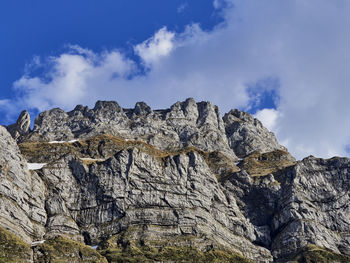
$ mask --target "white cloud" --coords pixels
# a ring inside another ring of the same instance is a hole
[[[277,123],[276,123],[278,116],[278,111],[274,109],[270,109],[266,108],[258,111],[254,114],[254,117],[258,119],[262,122],[264,126],[270,130],[275,130]]]
[[[120,52],[116,51],[104,52],[100,54],[96,54],[89,50],[76,46],[71,46],[68,53],[64,53],[57,57],[51,57],[48,62],[50,66],[46,74],[41,77],[33,77],[25,75],[14,83],[14,89],[25,94],[21,99],[24,101],[26,107],[42,110],[47,109],[56,105],[66,109],[73,107],[80,101],[84,103],[93,103],[90,99],[95,100],[99,93],[100,86],[107,85],[107,89],[110,89],[110,83],[114,81],[117,89],[119,82],[114,80],[124,80],[135,71],[134,62],[125,58]]]
[[[59,56],[50,58],[48,62],[40,59],[38,63],[46,68],[46,75],[31,76],[30,72],[15,82],[14,87],[19,94],[17,104],[21,107],[33,107],[41,110],[57,106],[70,110],[76,104],[92,105],[98,99],[116,100],[123,106],[131,107],[137,101],[143,100],[155,107],[167,107],[175,101],[193,97],[198,100],[210,100],[219,105],[224,112],[235,107],[248,108],[250,100],[246,84],[270,77],[278,77],[280,85],[278,91],[280,98],[276,110],[263,110],[257,113],[275,131],[280,141],[285,142],[291,152],[299,158],[311,154],[324,157],[346,154],[345,147],[350,141],[349,97],[350,69],[350,2],[346,0],[331,1],[327,0],[230,0],[215,0],[214,5],[226,20],[209,32],[202,30],[197,24],[189,25],[183,33],[176,34],[163,28],[156,32],[153,37],[135,46],[135,53],[140,57],[147,69],[144,74],[138,74],[138,64],[116,50],[106,51],[99,54],[76,46],[70,47],[69,51]]]
[[[149,65],[158,61],[162,57],[167,56],[171,52],[174,47],[173,41],[175,34],[171,32],[167,31],[167,27],[163,27],[157,32],[156,32],[154,36],[135,46],[135,51],[141,58],[145,63]]]

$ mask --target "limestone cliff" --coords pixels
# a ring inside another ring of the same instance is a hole
[[[23,112],[15,124],[0,129],[0,262],[288,262],[350,262],[350,236],[349,197],[350,159],[337,157],[327,160],[309,157],[297,162],[266,128],[249,114],[234,109],[222,117],[218,108],[207,101],[196,103],[192,98],[163,110],[153,110],[143,102],[136,104],[134,109],[123,109],[115,102],[97,102],[94,108],[78,106],[70,112],[54,109],[39,114],[35,121],[33,130],[29,129],[30,116]]]

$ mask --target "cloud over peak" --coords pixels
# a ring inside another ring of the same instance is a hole
[[[251,109],[254,101],[254,112],[270,128],[277,133],[279,140],[286,143],[292,153],[299,158],[311,154],[324,157],[346,154],[346,147],[350,141],[349,131],[350,127],[349,111],[350,55],[349,51],[350,41],[350,2],[345,0],[334,1],[318,0],[293,1],[265,0],[258,1],[246,0],[215,0],[213,4],[224,18],[223,22],[210,31],[203,31],[198,24],[188,25],[183,33],[170,32],[166,27],[160,28],[153,36],[133,47],[135,54],[142,62],[132,59],[118,50],[107,50],[99,53],[76,46],[70,46],[67,51],[55,57],[36,59],[31,63],[43,68],[41,73],[37,74],[28,67],[27,73],[14,83],[14,89],[18,96],[12,103],[21,108],[34,108],[42,110],[58,106],[69,110],[76,104],[92,105],[98,99],[117,100],[121,105],[130,107],[137,101],[146,101],[155,108],[167,107],[176,101],[191,97],[200,100],[209,100],[220,106],[222,111],[227,111],[232,108]],[[264,98],[266,93],[279,98],[269,106]]]
[[[69,46],[67,52],[55,57],[51,57],[47,59],[46,63],[40,63],[36,67],[44,67],[44,73],[39,76],[24,75],[14,83],[14,89],[21,94],[20,99],[24,106],[30,108],[36,108],[41,111],[54,106],[59,106],[66,109],[73,107],[78,101],[87,102],[89,97],[98,97],[98,86],[106,84],[106,82],[112,82],[116,79],[126,79],[128,75],[133,73],[135,66],[134,62],[126,58],[119,52],[115,50],[102,52],[101,54],[97,54],[88,49],[84,49],[78,46]]]
[[[143,60],[146,65],[150,65],[157,62],[160,58],[169,55],[174,47],[174,43],[173,42],[175,34],[172,32],[167,31],[167,27],[163,27],[158,31],[150,38],[139,44],[134,47],[135,53]]]

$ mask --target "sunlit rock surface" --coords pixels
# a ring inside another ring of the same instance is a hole
[[[350,162],[348,158],[335,157],[327,160],[310,157],[298,162],[277,141],[274,135],[248,113],[232,110],[222,118],[218,107],[208,102],[196,102],[191,98],[163,110],[153,110],[143,102],[137,103],[134,109],[123,109],[115,102],[97,102],[93,109],[78,105],[72,112],[55,109],[40,113],[35,120],[34,129],[30,130],[30,120],[24,112],[15,124],[0,129],[0,262],[288,262],[350,262],[349,193]],[[22,252],[13,257],[8,253],[18,247]],[[320,261],[309,261],[316,257]]]

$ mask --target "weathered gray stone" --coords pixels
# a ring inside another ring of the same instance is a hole
[[[335,253],[350,256],[350,203],[350,158],[321,159],[309,157],[297,162],[262,124],[248,113],[232,110],[222,118],[217,107],[208,102],[195,102],[192,98],[182,102],[178,102],[165,110],[153,110],[143,102],[136,104],[134,109],[123,109],[115,102],[97,102],[93,109],[79,105],[71,112],[55,109],[41,113],[35,121],[34,131],[29,130],[30,123],[24,112],[15,125],[7,127],[18,142],[24,156],[33,163],[48,163],[38,170],[30,170],[15,141],[4,127],[0,126],[0,226],[19,236],[27,243],[43,239],[54,240],[58,235],[91,245],[101,244],[115,235],[123,235],[123,242],[158,242],[156,246],[194,246],[203,252],[211,248],[225,248],[258,262],[286,262],[312,244]],[[34,260],[44,257],[40,249],[34,248]],[[66,141],[51,144],[50,141]]]
[[[44,235],[45,231],[44,225],[45,225],[47,216],[44,207],[44,203],[46,191],[46,187],[40,177],[33,171],[28,170],[26,161],[21,155],[15,141],[3,126],[0,126],[0,226],[18,235],[27,242],[40,238]]]
[[[333,158],[327,160],[309,157],[292,166],[287,167],[268,176],[258,177],[251,177],[244,171],[237,173],[223,184],[234,198],[245,216],[255,227],[258,243],[270,249],[277,262],[284,262],[284,259],[294,255],[303,248],[310,244],[329,249],[332,251],[350,256],[349,251],[350,244],[349,235],[350,231],[349,208],[349,194],[350,158]]]
[[[80,105],[76,107],[73,111],[67,113],[59,109],[50,110],[39,114],[35,121],[34,130],[29,134],[23,137],[23,140],[30,141],[69,141],[69,140],[86,138],[100,134],[109,134],[128,139],[140,140],[150,144],[160,149],[168,150],[182,148],[188,146],[194,146],[205,151],[213,151],[218,150],[229,156],[233,159],[237,159],[236,155],[229,146],[226,137],[224,123],[221,117],[218,107],[213,105],[209,102],[204,102],[196,103],[192,98],[185,101],[176,103],[166,110],[157,110],[153,111],[149,106],[144,103],[136,103],[135,109],[123,109],[115,102],[98,101],[93,109],[89,109]]]
[[[268,152],[279,149],[281,150],[285,150],[287,149],[279,144],[274,134],[266,129],[259,120],[255,118],[248,113],[236,109],[232,110],[223,117],[225,123],[225,127],[227,136],[230,146],[234,151],[238,157],[244,157],[253,152],[256,151],[263,153]]]
[[[24,137],[23,136],[27,135],[30,130],[30,117],[29,113],[25,110],[23,111],[22,111],[17,120],[15,124],[9,125],[7,128],[10,133],[15,140],[19,140]]]
[[[212,245],[218,244],[234,249],[245,256],[261,262],[268,262],[271,258],[270,251],[252,244],[256,238],[253,228],[241,213],[233,200],[229,204],[218,182],[205,160],[200,154],[193,152],[171,156],[160,159],[149,154],[137,148],[120,151],[114,156],[103,162],[95,162],[86,164],[78,158],[70,157],[42,169],[42,177],[45,178],[51,194],[47,199],[46,206],[48,213],[47,233],[45,237],[51,237],[59,233],[72,236],[77,240],[85,239],[95,245],[107,237],[116,234],[133,226],[146,225],[164,227],[163,231],[156,233],[160,239],[170,236],[179,236],[185,233],[200,237],[205,235],[213,238]],[[153,233],[145,231],[148,236]]]
[[[326,160],[312,157],[308,157],[298,163],[286,176],[287,179],[278,205],[278,209],[272,220],[272,225],[275,230],[279,232],[272,245],[274,256],[280,257],[294,252],[307,244],[313,244],[350,256],[350,241],[349,237],[350,229],[350,221],[349,217],[350,213],[349,201],[350,177],[350,158],[334,158]]]

